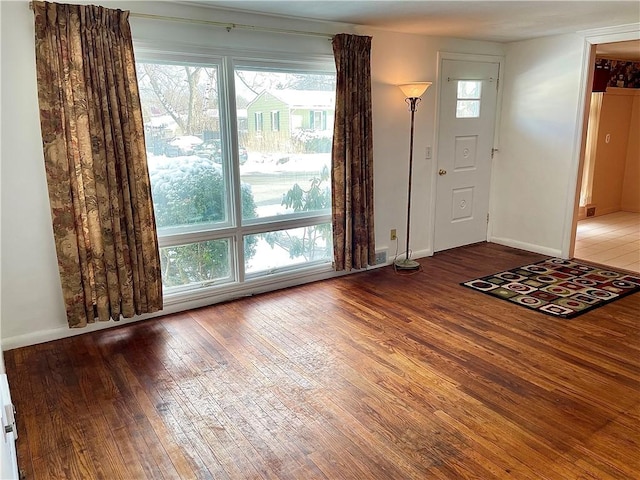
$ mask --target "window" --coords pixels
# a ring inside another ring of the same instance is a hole
[[[165,295],[192,295],[205,288],[228,287],[276,273],[287,275],[304,268],[330,268],[332,257],[331,202],[329,173],[332,132],[327,129],[327,111],[333,119],[335,92],[335,74],[330,67],[320,69],[315,65],[301,64],[259,63],[224,56],[212,58],[185,55],[178,62],[174,53],[166,58],[156,53],[150,60],[139,54],[137,64],[153,198],[158,229]],[[270,125],[265,131],[263,112],[269,112]],[[305,112],[312,112],[312,122],[301,121]],[[226,86],[234,83],[235,96],[231,97]],[[325,110],[311,110],[320,103]]]
[[[466,80],[462,81],[458,81],[457,88],[456,118],[480,118],[480,108],[481,90],[482,82],[473,80]]]
[[[249,277],[315,264],[330,263],[332,259],[332,236],[330,224],[331,205],[330,176],[332,132],[319,132],[294,120],[297,115],[286,112],[301,111],[321,102],[333,111],[335,99],[335,74],[273,70],[246,65],[235,69],[236,104],[238,109],[246,105],[248,112],[279,102],[281,109],[272,111],[272,132],[259,135],[251,130],[238,136],[238,143],[251,152],[248,163],[240,171],[240,181],[251,188],[256,205],[255,210],[242,210],[242,221],[246,225],[260,230],[258,234],[246,235],[244,241],[253,245],[265,255],[245,256],[245,273]]]
[[[263,116],[262,112],[255,112],[254,116],[255,128],[256,131],[259,132],[263,131]]]
[[[326,223],[307,227],[290,229],[271,232],[265,235],[250,235],[245,240],[251,243],[268,245],[272,253],[260,262],[256,262],[251,258],[245,258],[245,268],[248,275],[287,269],[319,260],[323,261],[332,257],[332,231],[330,223]]]
[[[326,130],[327,128],[326,116],[326,112],[322,111],[310,111],[310,124],[312,130]]]
[[[160,248],[160,255],[163,274],[163,286],[170,290],[182,290],[204,285],[225,283],[232,278],[229,261],[231,250],[229,239],[200,242],[182,245]]]
[[[272,131],[279,131],[280,129],[280,112],[278,111],[272,111],[271,114],[271,127]]]

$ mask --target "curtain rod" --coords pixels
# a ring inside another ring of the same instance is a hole
[[[166,21],[214,26],[224,28],[229,32],[233,29],[241,29],[265,32],[286,34],[326,38],[330,40],[333,38],[333,34],[328,34],[316,32],[311,32],[298,30],[264,27],[245,24],[219,22],[207,20],[192,19],[179,17],[168,16],[130,12],[130,17]],[[33,2],[29,1],[29,8],[33,11]]]

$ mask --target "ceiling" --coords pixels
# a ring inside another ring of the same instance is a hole
[[[307,0],[196,0],[189,3],[284,16],[370,26],[400,32],[501,42],[509,42],[611,26],[616,26],[640,22],[640,2],[636,0],[629,1],[601,0],[546,1],[418,0],[409,1],[371,0],[345,0],[341,1]]]

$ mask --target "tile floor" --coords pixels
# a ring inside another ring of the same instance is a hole
[[[575,258],[624,269],[640,273],[640,213],[622,212],[617,212],[612,214],[588,218],[578,222],[574,255]]]

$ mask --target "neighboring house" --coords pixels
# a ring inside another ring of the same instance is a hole
[[[247,107],[248,134],[264,135],[268,132],[278,132],[279,135],[288,137],[297,130],[324,131],[332,131],[333,127],[335,103],[335,93],[331,91],[289,90],[280,90],[276,91],[265,91],[258,95]]]

